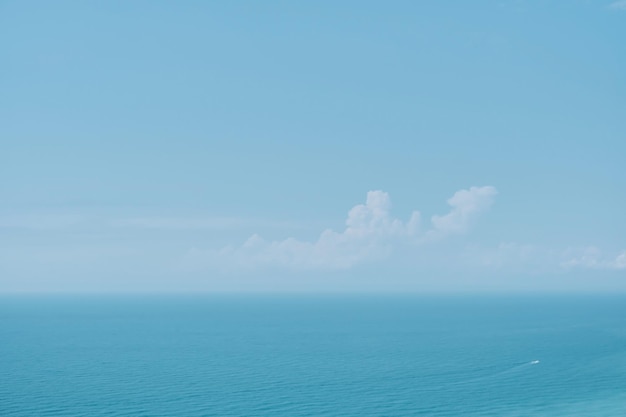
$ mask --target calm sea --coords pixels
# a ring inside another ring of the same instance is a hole
[[[614,296],[471,297],[345,296],[4,296],[0,298],[0,416],[461,416],[626,416],[626,298]]]

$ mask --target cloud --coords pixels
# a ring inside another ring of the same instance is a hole
[[[490,206],[496,193],[495,187],[475,187],[457,192],[447,202],[453,207],[447,215],[432,217],[433,226],[431,231],[421,232],[421,214],[414,210],[406,222],[391,216],[391,200],[387,193],[379,190],[367,192],[365,203],[354,206],[348,213],[344,231],[324,230],[316,241],[304,241],[292,238],[276,241],[268,241],[255,234],[239,247],[230,246],[209,254],[210,260],[240,267],[277,266],[298,269],[348,269],[356,265],[366,262],[380,261],[389,257],[396,246],[412,243],[426,243],[429,236],[441,237],[452,234],[466,232],[474,218]],[[208,253],[194,249],[190,255],[191,259],[205,258]]]
[[[626,250],[613,256],[607,256],[601,249],[591,246],[580,248],[558,248],[541,245],[525,244],[508,242],[502,243],[495,247],[471,246],[466,247],[463,254],[463,261],[469,266],[475,266],[487,269],[514,271],[539,272],[557,272],[574,268],[606,270],[619,270],[626,269]]]
[[[587,248],[576,250],[569,250],[566,255],[567,259],[561,265],[568,268],[572,267],[597,269],[620,270],[626,269],[626,250],[625,250],[613,257],[606,257],[597,247],[587,247]]]
[[[471,187],[470,189],[457,191],[447,202],[453,208],[448,214],[441,216],[436,215],[431,218],[434,228],[430,235],[445,235],[465,232],[470,226],[475,217],[482,212],[490,208],[497,193],[496,189],[490,185],[483,187]]]
[[[608,6],[610,9],[617,10],[626,10],[626,0],[619,0],[612,3]]]
[[[505,269],[509,270],[526,269],[530,266],[533,268],[544,264],[546,258],[550,253],[545,248],[541,248],[534,245],[511,242],[503,242],[495,247],[488,247],[471,245],[465,248],[462,257],[467,265],[483,268],[500,270]]]

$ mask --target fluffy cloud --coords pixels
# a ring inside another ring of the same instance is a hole
[[[432,217],[432,221],[434,228],[430,235],[446,235],[456,233],[462,233],[467,230],[476,216],[489,208],[492,204],[497,193],[496,188],[489,186],[483,187],[471,187],[470,189],[457,191],[447,202],[452,208],[448,214],[441,216],[436,215]]]
[[[304,241],[291,238],[278,241],[268,241],[254,234],[241,247],[227,247],[213,254],[216,260],[239,266],[281,266],[290,268],[319,269],[348,269],[360,263],[385,259],[391,254],[395,246],[411,243],[424,243],[434,236],[439,237],[467,231],[474,218],[490,207],[496,192],[494,187],[487,186],[458,191],[448,201],[452,208],[447,215],[432,217],[432,228],[424,233],[420,229],[421,217],[419,211],[413,211],[408,220],[402,221],[391,216],[391,201],[387,192],[379,191],[368,191],[365,203],[353,207],[348,213],[344,231],[324,230],[316,241]],[[201,251],[195,251],[193,257],[201,256]]]

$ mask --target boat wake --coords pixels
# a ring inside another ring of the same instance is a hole
[[[525,368],[532,365],[536,365],[541,362],[538,360],[533,360],[531,361],[516,365],[504,370],[476,378],[473,378],[468,380],[455,382],[454,385],[466,384],[470,384],[482,382],[487,382],[507,376],[516,374],[516,373],[521,371]]]

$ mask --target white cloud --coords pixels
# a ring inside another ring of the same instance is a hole
[[[448,214],[441,216],[436,215],[431,218],[434,228],[430,234],[434,236],[439,235],[446,235],[456,233],[462,233],[467,230],[476,216],[482,212],[490,208],[497,193],[496,189],[490,185],[483,187],[471,187],[470,189],[457,191],[447,202],[453,208]]]
[[[613,257],[608,257],[603,254],[602,251],[595,247],[587,247],[587,248],[576,250],[568,250],[566,256],[567,259],[561,265],[565,267],[576,267],[598,269],[621,270],[626,268],[626,250],[625,250]]]
[[[619,0],[612,3],[608,6],[610,9],[617,10],[626,10],[626,0]]]
[[[496,193],[494,187],[473,187],[468,190],[461,190],[447,201],[453,208],[446,216],[433,216],[433,229],[425,233],[420,232],[420,213],[414,210],[407,222],[391,217],[391,203],[388,193],[381,191],[371,191],[367,193],[366,202],[353,207],[348,213],[344,230],[339,232],[329,229],[323,231],[316,241],[304,241],[292,238],[276,241],[268,241],[257,235],[252,236],[240,247],[226,247],[219,251],[208,254],[211,260],[241,267],[268,266],[279,266],[301,269],[347,269],[361,263],[381,260],[389,257],[395,246],[416,242],[424,243],[431,236],[435,235],[440,237],[451,234],[465,232],[475,216],[489,208]],[[191,258],[206,258],[207,253],[199,250],[193,250]]]

